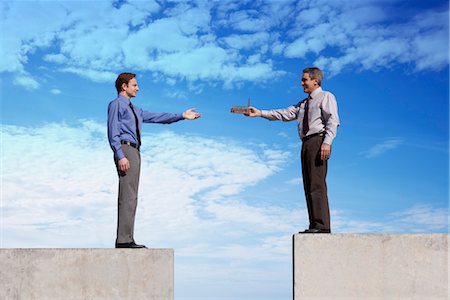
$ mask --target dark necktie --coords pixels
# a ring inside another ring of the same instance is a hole
[[[311,97],[309,95],[306,102],[305,102],[303,122],[302,129],[302,133],[305,137],[309,130],[309,109]]]
[[[140,147],[141,143],[141,139],[139,127],[138,120],[137,116],[133,107],[132,103],[130,101],[129,105],[133,113],[135,119],[136,131],[137,138],[138,144],[137,146]]]

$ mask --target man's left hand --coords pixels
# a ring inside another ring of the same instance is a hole
[[[201,117],[201,114],[193,111],[197,109],[195,108],[191,108],[182,113],[183,118],[189,120],[193,120]]]
[[[328,160],[330,158],[331,152],[331,145],[323,143],[321,146],[321,160]]]

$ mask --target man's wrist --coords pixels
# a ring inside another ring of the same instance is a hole
[[[118,151],[115,156],[116,156],[117,160],[121,160],[121,159],[125,158],[125,156],[122,151]]]
[[[328,136],[326,134],[325,137],[323,141],[323,144],[326,144],[331,146],[333,140]]]

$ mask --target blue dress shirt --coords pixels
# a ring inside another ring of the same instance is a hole
[[[115,157],[119,160],[125,157],[122,150],[121,141],[126,141],[138,144],[136,129],[136,124],[134,115],[129,105],[130,100],[120,94],[116,99],[110,102],[108,108],[108,137],[110,145],[114,153]],[[160,123],[167,124],[179,121],[184,119],[182,114],[147,112],[133,105],[133,107],[137,116],[139,129],[141,133],[142,123]]]

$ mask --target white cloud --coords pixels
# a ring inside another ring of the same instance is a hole
[[[58,95],[62,93],[62,91],[58,89],[54,88],[55,89],[51,89],[50,92],[51,93],[55,95]]]
[[[306,209],[246,202],[240,196],[245,189],[258,184],[281,170],[290,158],[283,152],[264,145],[247,145],[227,139],[180,134],[168,130],[160,133],[143,133],[142,161],[139,202],[136,223],[136,239],[150,247],[175,247],[178,292],[186,296],[199,297],[199,290],[208,298],[219,291],[225,296],[231,296],[233,291],[262,297],[266,293],[275,293],[275,298],[290,287],[291,247],[291,235],[299,230],[298,225],[307,223]],[[2,234],[1,247],[112,247],[115,239],[117,180],[111,152],[106,140],[105,125],[91,120],[84,120],[75,126],[62,123],[51,123],[36,127],[2,125],[2,181],[1,200]],[[347,217],[345,211],[331,211],[335,232],[364,232],[375,231],[392,232],[400,229],[405,232],[426,232],[430,230],[446,230],[447,210],[428,206],[418,206],[388,215],[384,221],[349,221],[355,216]],[[207,290],[198,289],[205,285],[209,286]]]
[[[340,73],[343,69],[350,67],[365,70],[389,68],[397,64],[414,64],[416,71],[431,70],[439,70],[448,66],[448,10],[444,8],[419,12],[416,16],[397,23],[391,23],[391,17],[387,6],[381,7],[378,2],[370,1],[364,2],[350,1],[342,2],[323,1],[321,6],[314,2],[314,7],[307,5],[302,6],[297,18],[296,28],[290,33],[296,38],[287,43],[283,53],[288,57],[304,57],[309,53],[317,55],[314,64],[322,68],[332,75]],[[324,54],[325,49],[336,48],[335,55]]]
[[[28,90],[33,90],[39,88],[40,85],[37,80],[27,74],[23,74],[15,76],[13,83],[16,85],[18,85],[24,87]]]
[[[448,208],[437,208],[430,205],[418,204],[413,207],[404,211],[392,214],[392,217],[395,218],[397,223],[401,223],[406,224],[402,227],[408,227],[410,231],[419,232],[434,231],[439,230],[448,229],[449,223],[449,212]]]
[[[38,48],[48,46],[54,38],[56,33],[62,25],[65,15],[64,11],[57,6],[44,5],[38,2],[33,2],[33,5],[29,2],[2,2],[2,28],[8,30],[2,30],[2,47],[0,47],[0,54],[2,58],[0,61],[0,72],[24,72],[24,66],[28,61],[28,56]],[[50,19],[52,22],[45,22]]]
[[[270,35],[266,32],[257,32],[259,33],[247,34],[231,35],[221,39],[229,46],[236,49],[242,49],[249,50],[247,49],[257,48],[269,43]]]
[[[310,8],[304,9],[299,12],[296,18],[296,22],[304,27],[310,25],[308,26],[314,25],[320,22],[320,19],[322,16],[320,8],[316,7],[312,7]]]
[[[403,142],[401,139],[396,138],[392,138],[385,141],[374,146],[367,151],[366,151],[361,154],[364,154],[366,158],[371,158],[379,156],[383,154],[388,151],[395,149],[400,146]]]
[[[282,131],[284,132],[281,132],[277,133],[277,136],[281,137],[285,139],[290,139],[291,135],[286,132]]]
[[[305,222],[306,214],[299,211],[280,207],[246,203],[239,199],[237,194],[269,177],[282,168],[285,162],[283,153],[267,147],[246,146],[228,139],[208,138],[186,134],[180,135],[170,131],[143,135],[142,162],[138,208],[136,222],[136,240],[151,247],[170,247],[176,249],[177,263],[177,285],[184,294],[194,293],[201,284],[219,282],[228,286],[237,286],[236,278],[230,279],[230,272],[240,272],[238,278],[259,274],[253,279],[255,284],[272,277],[274,273],[284,274],[284,270],[290,263],[288,245],[299,221]],[[2,176],[1,206],[2,234],[1,247],[113,247],[117,204],[117,180],[111,152],[106,140],[105,124],[85,119],[75,126],[62,123],[51,123],[38,127],[2,126],[2,172],[9,176]],[[229,268],[217,268],[217,258],[228,263]],[[242,254],[249,251],[256,254],[242,261]],[[283,274],[274,279],[280,285],[283,281]],[[240,287],[250,293],[249,287]],[[192,257],[202,258],[200,262]],[[264,265],[263,270],[257,265]],[[198,273],[199,268],[205,272]]]
[[[8,62],[0,66],[0,71],[22,71],[26,68],[29,55],[40,48],[50,48],[51,52],[44,55],[42,60],[61,66],[56,70],[75,73],[95,81],[109,81],[113,75],[124,69],[130,69],[160,73],[172,79],[192,81],[225,81],[226,86],[232,86],[234,82],[247,81],[261,81],[275,78],[284,73],[274,70],[271,61],[263,58],[247,62],[246,55],[236,50],[218,45],[216,33],[212,30],[211,5],[203,2],[194,3],[178,2],[164,9],[164,13],[159,17],[152,16],[162,8],[155,2],[128,2],[116,7],[105,1],[96,1],[87,7],[75,2],[52,3],[50,18],[41,16],[30,18],[25,26],[15,24],[21,15],[31,14],[34,9],[41,12],[49,10],[50,6],[44,2],[27,3],[26,9],[16,2],[9,3],[9,9],[5,10],[7,26],[17,28],[6,32],[6,44],[4,56]],[[48,27],[45,21],[51,19],[52,23]],[[268,36],[265,32],[257,36]]]
[[[444,66],[448,64],[448,52],[442,51],[440,50],[447,47],[443,44],[448,41],[448,30],[442,29],[441,30],[431,31],[418,35],[414,38],[412,42],[414,54],[417,57],[416,62],[416,69],[421,71],[429,69],[434,70],[438,70]]]
[[[251,10],[242,10],[236,11],[231,13],[228,21],[232,28],[242,31],[252,32],[256,32],[262,29],[269,29],[270,25],[270,20],[265,16],[261,17],[260,13],[256,10],[249,9]]]
[[[335,232],[358,233],[378,232],[381,233],[419,233],[442,232],[448,232],[450,222],[448,208],[441,207],[437,207],[431,204],[425,204],[417,203],[411,207],[400,211],[390,213],[381,218],[377,218],[373,220],[359,220],[354,211],[350,217],[347,212],[341,211],[335,211],[332,213],[333,225],[336,229]]]
[[[290,185],[299,186],[297,185],[302,185],[303,183],[302,184],[303,180],[302,177],[297,177],[299,178],[294,178],[290,180],[289,179],[286,183]]]
[[[173,89],[174,90],[169,90],[164,92],[164,95],[170,98],[181,99],[188,99],[188,97],[185,91]]]
[[[43,58],[45,61],[59,63],[64,63],[68,61],[67,57],[62,54],[46,54]]]
[[[39,232],[43,237],[40,243],[51,243],[46,246],[70,246],[80,242],[90,245],[110,246],[113,240],[113,229],[117,181],[110,150],[107,143],[104,125],[91,121],[84,121],[76,127],[65,124],[50,124],[35,128],[30,128],[4,125],[2,129],[3,147],[3,172],[9,176],[3,178],[2,202],[3,232]],[[282,152],[269,149],[251,150],[228,141],[185,135],[181,136],[169,131],[156,134],[143,136],[142,163],[139,212],[139,223],[144,225],[142,235],[154,241],[163,241],[167,236],[176,235],[181,227],[186,231],[183,235],[192,237],[202,232],[213,234],[218,227],[227,226],[231,221],[240,219],[243,223],[258,227],[258,222],[270,221],[273,231],[285,230],[288,223],[280,215],[288,212],[273,208],[257,208],[229,198],[277,172],[286,161]],[[65,238],[50,241],[53,232],[62,230],[67,231]],[[13,246],[17,241],[6,233],[5,246]],[[81,242],[73,235],[78,231],[87,237]],[[95,226],[99,231],[94,235],[88,226]],[[271,216],[275,211],[279,211],[279,215]],[[28,243],[26,239],[18,243]],[[107,244],[98,244],[106,240]],[[203,213],[210,217],[203,218]]]
[[[287,73],[278,69],[278,59],[303,57],[313,53],[314,64],[324,68],[329,74],[336,74],[349,67],[366,70],[388,68],[395,64],[413,64],[416,71],[439,70],[448,65],[448,10],[438,9],[425,11],[397,23],[393,23],[389,5],[381,6],[377,1],[345,1],[339,4],[333,1],[308,2],[284,1],[254,2],[244,5],[238,1],[224,3],[216,2],[172,2],[168,5],[152,1],[130,1],[119,4],[106,1],[94,1],[87,6],[80,2],[5,2],[2,8],[4,30],[2,38],[0,72],[29,73],[29,60],[32,54],[48,51],[41,57],[35,55],[32,59],[52,63],[53,70],[70,71],[93,80],[106,80],[124,69],[160,74],[170,79],[212,83],[223,82],[226,87],[238,86],[243,82],[257,82],[273,80]]]
[[[80,76],[91,80],[95,82],[114,82],[117,76],[115,73],[107,71],[91,69],[87,69],[79,68],[67,67],[69,68],[63,68],[59,71],[66,72],[76,74]]]

